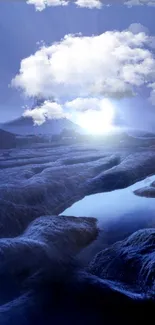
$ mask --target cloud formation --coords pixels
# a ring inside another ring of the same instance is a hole
[[[123,4],[129,7],[141,5],[155,6],[155,1],[153,0],[27,0],[27,3],[35,6],[36,10],[41,11],[45,9],[47,7],[61,6],[65,6],[71,3],[71,2],[75,4],[77,7],[82,8],[86,8],[93,9],[95,8],[100,9],[105,5],[119,4]]]
[[[30,117],[34,120],[34,125],[39,125],[43,124],[46,120],[66,118],[72,120],[70,121],[74,121],[75,116],[77,121],[81,121],[83,117],[87,118],[91,115],[92,116],[94,111],[100,113],[102,117],[107,117],[107,109],[109,112],[109,117],[110,115],[110,111],[112,116],[113,114],[113,109],[112,105],[109,100],[105,98],[104,99],[94,98],[96,97],[92,97],[90,98],[77,98],[71,101],[68,101],[61,105],[55,102],[48,100],[46,100],[39,105],[41,106],[37,106],[32,109],[26,108],[23,114],[24,117]]]
[[[44,123],[47,119],[58,119],[62,118],[67,117],[67,116],[60,105],[58,103],[47,101],[45,101],[40,107],[36,107],[33,109],[32,110],[27,108],[23,114],[24,117],[32,117],[33,121],[34,121],[34,125],[40,125]]]
[[[153,0],[126,0],[125,3],[126,5],[130,7],[131,6],[132,7],[133,6],[142,5],[155,6],[155,1]]]
[[[71,111],[76,112],[86,112],[91,110],[96,111],[103,111],[111,106],[110,102],[107,98],[99,99],[101,98],[91,97],[89,98],[77,98],[71,101],[67,101],[64,105],[64,108]]]
[[[95,97],[102,96],[108,98],[114,98],[118,99],[133,96],[144,86],[153,86],[155,81],[155,56],[152,47],[155,39],[144,32],[144,31],[136,33],[130,30],[134,28],[130,26],[129,30],[121,31],[108,31],[98,36],[85,37],[81,35],[67,35],[60,42],[55,43],[48,47],[43,46],[34,54],[22,60],[19,72],[12,81],[12,86],[22,89],[27,96],[34,97],[41,93],[45,99],[53,96],[59,100],[63,98],[74,99],[81,97]]]
[[[134,34],[137,34],[143,32],[148,35],[149,33],[149,29],[141,24],[142,23],[133,23],[129,26],[128,30]]]
[[[35,7],[37,11],[41,11],[45,9],[46,7],[59,6],[64,6],[68,5],[70,0],[27,0],[27,3],[35,6]]]
[[[94,9],[93,8],[101,9],[102,7],[102,1],[98,0],[78,0],[76,2],[75,0],[75,4],[79,7],[84,8]]]
[[[68,110],[66,111],[74,112],[76,122],[85,129],[89,129],[89,131],[92,131],[96,133],[102,133],[104,129],[104,131],[109,130],[112,124],[115,115],[114,110],[113,104],[106,98],[102,98],[104,99],[94,97],[94,98],[90,97],[92,98],[76,98],[76,99],[69,102],[66,102],[64,106],[65,111]]]

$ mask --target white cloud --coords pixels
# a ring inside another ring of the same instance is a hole
[[[49,6],[49,7],[56,6],[64,6],[68,5],[70,0],[69,1],[67,0],[27,0],[27,2],[28,4],[35,5],[37,11],[41,11],[45,9],[45,8]]]
[[[34,121],[34,125],[39,125],[43,124],[46,120],[47,119],[58,119],[62,118],[67,117],[67,114],[64,113],[62,107],[58,103],[47,101],[45,101],[40,107],[36,107],[33,109],[32,110],[27,108],[23,114],[24,117],[32,117],[33,121]]]
[[[135,6],[142,5],[155,6],[155,1],[153,0],[126,0],[125,3],[126,5],[130,7]]]
[[[90,98],[77,98],[74,100],[65,103],[64,108],[65,110],[69,111],[70,115],[75,117],[76,123],[83,127],[83,128],[93,132],[94,133],[101,133],[104,131],[102,130],[107,131],[112,125],[113,120],[115,115],[115,111],[114,106],[111,102],[111,101],[106,98],[103,99],[99,98],[92,97]]]
[[[130,31],[134,34],[140,33],[143,32],[147,34],[149,34],[149,29],[141,24],[142,23],[133,23],[129,26],[128,30]]]
[[[80,121],[86,121],[91,118],[93,124],[93,120],[97,117],[99,121],[98,115],[101,117],[102,121],[101,121],[103,126],[103,119],[106,123],[107,119],[112,119],[113,115],[113,106],[110,101],[106,98],[102,99],[96,98],[90,97],[92,98],[77,98],[71,101],[67,101],[62,105],[52,101],[44,101],[41,106],[36,107],[32,109],[26,108],[23,114],[24,117],[32,117],[33,121],[34,121],[34,125],[40,125],[44,123],[48,119],[56,119],[67,118],[73,121],[75,120],[81,124],[83,123]]]
[[[22,60],[19,73],[12,81],[13,86],[21,88],[27,96],[36,96],[41,93],[45,99],[51,96],[59,100],[65,97],[69,98],[103,96],[109,98],[120,98],[134,96],[141,86],[152,84],[155,80],[155,57],[151,47],[154,39],[144,32],[133,33],[130,26],[129,30],[121,31],[112,31],[106,32],[98,36],[85,37],[81,36],[68,35],[58,43],[55,43],[48,47],[44,46],[39,49],[35,54]]]
[[[76,5],[82,8],[85,8],[83,7],[91,9],[95,8],[100,9],[102,8],[102,2],[99,0],[76,0],[75,3]]]
[[[122,4],[126,5],[129,7],[142,5],[155,6],[155,0],[27,0],[27,3],[30,4],[34,5],[36,8],[36,10],[41,11],[47,7],[58,6],[65,6],[72,2],[73,3],[79,7],[82,8],[87,8],[92,9],[94,8],[101,9],[103,5]]]
[[[72,2],[79,7],[83,8],[85,7],[91,9],[96,8],[100,9],[102,6],[102,0],[27,0],[27,3],[35,6],[36,10],[41,11],[45,9],[46,7],[59,6],[65,6]]]
[[[64,106],[65,108],[65,109],[77,112],[84,112],[92,110],[99,111],[103,111],[106,107],[106,109],[110,107],[111,107],[111,105],[110,101],[106,98],[102,99],[94,97],[89,97],[91,98],[77,98],[71,101],[66,102]]]

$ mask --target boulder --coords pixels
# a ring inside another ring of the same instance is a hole
[[[134,194],[138,196],[149,198],[155,198],[155,182],[152,182],[150,185],[150,186],[143,187],[134,191]]]
[[[88,270],[91,274],[95,275],[103,279],[105,279],[119,283],[122,285],[130,287],[134,291],[146,292],[154,294],[154,283],[155,261],[155,228],[149,229],[140,230],[136,232],[126,239],[122,241],[116,243],[100,252],[96,256],[90,264]]]
[[[8,275],[8,279],[13,279],[13,283],[19,282],[18,284],[31,276],[40,270],[45,269],[49,269],[55,265],[59,269],[63,268],[63,264],[68,262],[82,249],[90,243],[96,238],[98,232],[96,223],[96,219],[80,217],[81,218],[71,217],[45,216],[37,219],[31,223],[23,234],[17,237],[1,239],[0,242],[0,276],[2,281]]]
[[[144,187],[134,191],[134,194],[138,196],[149,198],[155,198],[155,187],[149,186],[151,187]]]
[[[21,251],[19,246],[17,251],[22,254],[18,260],[14,259],[14,254],[8,254],[6,262],[12,257],[12,267],[2,274],[0,284],[0,297],[3,297],[0,302],[0,323],[4,325],[18,324],[23,325],[41,324],[48,325],[64,324],[71,325],[93,325],[94,323],[98,325],[110,325],[114,324],[125,325],[132,325],[143,324],[147,315],[154,316],[155,303],[153,286],[154,278],[154,260],[155,228],[137,232],[124,241],[117,243],[109,248],[102,251],[89,266],[89,270],[80,270],[80,268],[70,268],[70,263],[64,271],[62,260],[56,267],[57,274],[53,275],[53,262],[50,268],[50,261],[59,260],[71,244],[72,252],[76,252],[74,241],[81,247],[79,236],[81,232],[84,234],[84,229],[88,229],[89,236],[96,223],[94,219],[84,218],[60,217],[60,223],[57,221],[58,217],[50,217],[49,222],[46,222],[46,218],[42,217],[31,224],[22,236],[19,236],[20,240],[34,242],[36,246],[42,243],[42,251],[34,251],[33,255],[29,254],[28,247]],[[42,269],[46,268],[47,272],[31,274],[30,270],[38,263]],[[21,291],[20,283],[27,273],[29,278]],[[25,267],[22,272],[18,272],[22,263],[25,263]],[[4,270],[4,253],[0,260]],[[16,270],[17,279],[11,276],[13,274],[12,270]],[[52,260],[53,243],[56,247]],[[8,288],[13,289],[8,298]],[[45,254],[47,254],[48,266],[46,262]],[[16,288],[16,297],[12,294]],[[66,241],[66,236],[73,240]],[[78,229],[79,233],[74,232],[75,228]],[[51,227],[56,230],[51,232]],[[72,229],[71,238],[69,235]],[[67,254],[64,255],[66,261]],[[38,259],[40,255],[40,262]]]

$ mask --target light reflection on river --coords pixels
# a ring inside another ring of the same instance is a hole
[[[83,199],[77,202],[70,207],[65,210],[61,215],[74,216],[80,217],[81,216],[90,217],[94,217],[98,219],[98,226],[100,230],[99,236],[96,242],[91,245],[90,244],[90,248],[86,249],[87,255],[88,260],[90,251],[92,256],[98,251],[104,247],[118,240],[120,240],[126,237],[135,231],[144,228],[149,228],[155,226],[155,199],[136,196],[133,191],[142,187],[148,186],[150,184],[155,180],[155,176],[151,176],[142,181],[138,182],[131,186],[127,188],[110,192],[101,193],[93,195],[87,196]]]

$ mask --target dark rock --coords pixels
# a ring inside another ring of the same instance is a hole
[[[76,254],[83,248],[92,242],[97,236],[98,232],[95,218],[73,217],[44,216],[39,218],[32,222],[21,236],[10,238],[0,240],[0,274],[4,269],[12,273],[16,273],[24,269],[38,269],[44,267],[47,260],[54,260],[58,261]]]
[[[41,217],[32,222],[23,234],[19,237],[0,239],[0,276],[1,280],[0,289],[0,302],[3,303],[10,297],[10,291],[16,293],[14,290],[15,284],[18,283],[17,289],[21,287],[26,279],[34,276],[34,274],[40,271],[51,270],[52,266],[52,273],[56,267],[57,273],[61,271],[65,264],[70,262],[75,255],[82,249],[92,242],[96,237],[98,233],[96,223],[96,219],[92,218],[86,218],[47,216],[49,217]],[[8,289],[8,295],[5,293]],[[10,284],[8,288],[8,280]]]
[[[139,180],[141,180],[155,172],[155,156],[152,152],[147,155],[143,153],[139,154],[139,153],[130,155],[119,164],[108,170],[104,171],[92,179],[88,181],[88,194],[92,194],[119,189],[125,188],[133,184]]]
[[[155,187],[149,186],[151,187],[144,187],[140,189],[134,191],[134,194],[138,196],[149,198],[155,198]]]
[[[6,325],[18,324],[23,325],[31,325],[35,324],[40,325],[55,325],[60,324],[73,325],[114,325],[134,325],[145,324],[144,320],[154,316],[155,303],[153,298],[144,293],[140,295],[117,282],[102,280],[100,278],[70,266],[61,271],[61,265],[54,276],[51,266],[49,272],[45,273],[36,274],[35,277],[29,280],[25,288],[25,292],[6,304],[0,305],[0,320],[1,324]]]
[[[122,241],[118,242],[98,253],[94,259],[90,264],[88,268],[89,272],[101,278],[120,283],[122,285],[129,286],[132,290],[143,293],[148,293],[154,295],[154,284],[155,262],[155,229],[147,229],[143,230],[139,230],[128,238]]]
[[[146,186],[136,190],[134,192],[135,195],[148,198],[155,198],[155,181],[151,183],[150,186]]]
[[[0,240],[1,257],[0,260],[0,323],[4,325],[18,324],[23,325],[31,325],[35,324],[40,325],[55,325],[60,324],[73,325],[114,325],[135,325],[143,324],[146,316],[149,317],[154,316],[155,301],[154,298],[154,264],[155,229],[151,229],[138,232],[121,242],[117,243],[101,252],[90,265],[87,271],[81,270],[71,258],[73,256],[96,235],[96,220],[91,218],[57,217],[51,216],[50,218],[42,217],[33,222],[27,229],[23,235],[13,239]]]

